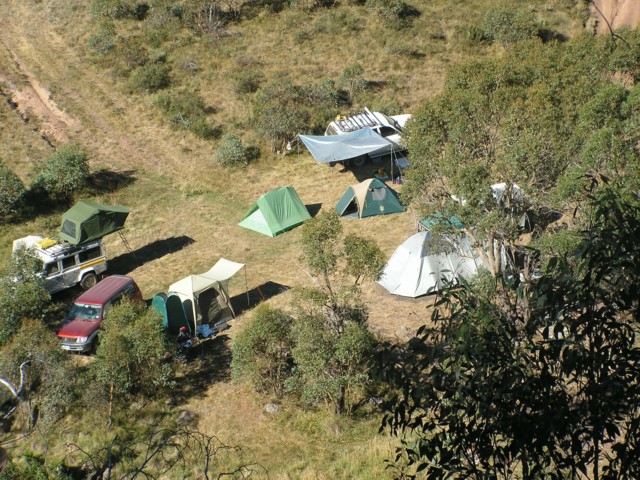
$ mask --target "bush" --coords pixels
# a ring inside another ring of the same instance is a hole
[[[151,93],[166,88],[170,85],[170,70],[168,66],[156,63],[143,65],[135,69],[132,74],[130,80],[130,86],[132,91],[144,92]]]
[[[138,9],[136,0],[92,0],[90,4],[90,12],[93,17],[97,18],[106,17],[114,19],[136,18]]]
[[[366,0],[365,6],[376,14],[382,21],[393,27],[403,27],[407,25],[413,17],[419,16],[420,12],[402,0]]]
[[[247,150],[243,144],[240,138],[232,134],[225,134],[222,138],[215,156],[215,161],[219,164],[225,167],[234,166],[246,166],[248,162]]]
[[[537,36],[539,32],[533,13],[522,10],[514,9],[510,6],[503,5],[490,8],[485,15],[483,22],[483,31],[486,38],[500,43],[506,45]]]
[[[257,308],[253,317],[243,331],[239,333],[233,344],[233,355],[231,365],[233,379],[248,379],[258,391],[270,391],[279,396],[283,391],[285,380],[291,375],[291,351],[292,347],[291,332],[292,319],[284,312],[278,309],[274,309],[263,304]]]
[[[357,95],[367,90],[368,86],[368,82],[364,77],[364,68],[360,65],[357,64],[346,67],[343,71],[339,79],[339,85],[347,91],[351,100]]]
[[[117,38],[115,26],[112,21],[106,20],[101,25],[97,33],[89,38],[88,44],[91,49],[101,55],[106,55],[114,51],[117,45]]]
[[[240,68],[234,73],[233,77],[234,91],[238,94],[242,95],[254,93],[259,89],[264,80],[264,75],[258,70],[250,68]]]
[[[18,176],[0,160],[0,220],[4,217],[8,217],[13,216],[19,213],[24,205],[26,190],[24,184]]]
[[[76,145],[68,145],[57,150],[41,165],[39,173],[34,182],[32,187],[36,190],[44,191],[50,197],[57,200],[68,200],[86,183],[89,173],[88,159],[86,154],[80,146]]]
[[[95,381],[95,386],[107,399],[112,395],[121,398],[138,393],[157,396],[158,392],[174,386],[172,368],[165,360],[171,351],[171,347],[167,340],[160,316],[154,309],[148,308],[143,304],[125,300],[111,309],[104,320],[100,334],[100,340],[94,361],[91,366]]]
[[[168,94],[158,97],[156,104],[162,109],[173,125],[177,128],[191,131],[196,136],[207,139],[215,136],[216,132],[215,128],[208,123],[206,118],[208,111],[203,99],[198,94],[191,92],[185,91],[172,94]]]
[[[51,298],[44,288],[42,279],[37,275],[43,268],[43,264],[26,250],[22,250],[12,255],[10,269],[5,276],[0,277],[0,346],[9,341],[19,329],[22,321],[27,318],[34,319],[42,319]]]

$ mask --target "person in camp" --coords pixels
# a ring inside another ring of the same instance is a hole
[[[176,338],[177,343],[181,346],[188,346],[191,341],[191,336],[185,326],[181,326],[183,327],[180,327],[179,332]]]

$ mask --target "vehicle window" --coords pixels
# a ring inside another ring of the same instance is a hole
[[[74,254],[73,256],[67,257],[62,259],[62,270],[66,270],[77,265],[76,258]]]
[[[326,130],[325,134],[328,135],[336,135],[339,133],[336,128],[332,125],[329,125]]]
[[[101,307],[97,305],[74,303],[69,313],[69,318],[77,318],[87,320],[99,320],[100,318]]]
[[[79,259],[81,263],[83,263],[96,258],[100,257],[102,254],[99,246],[97,246],[83,251],[79,253]]]
[[[44,271],[46,276],[48,276],[59,272],[58,262],[53,262],[55,263],[49,263],[44,265]]]
[[[387,137],[396,134],[398,134],[398,131],[392,127],[388,126],[384,126],[380,128],[379,134],[384,137]]]

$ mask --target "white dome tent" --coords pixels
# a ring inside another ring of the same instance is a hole
[[[434,252],[431,247],[431,234],[427,231],[422,231],[411,236],[400,245],[393,254],[384,269],[378,283],[393,294],[413,298],[438,291],[447,283],[451,282],[456,283],[460,278],[468,279],[477,274],[479,268],[483,266],[482,262],[474,252],[468,237],[463,237],[456,240],[452,252]]]

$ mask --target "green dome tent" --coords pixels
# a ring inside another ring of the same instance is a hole
[[[261,196],[253,206],[247,213],[239,225],[243,227],[271,237],[274,237],[299,225],[311,218],[305,206],[297,194],[294,188],[289,186],[275,189]]]
[[[70,209],[63,214],[59,235],[60,239],[74,245],[80,245],[99,238],[124,228],[124,224],[130,211],[128,208],[121,206],[104,205],[89,201],[79,201]]]
[[[370,216],[404,212],[404,208],[398,200],[396,192],[385,184],[384,182],[376,178],[372,178],[355,185],[349,186],[335,208],[340,217],[347,217],[362,218]]]

